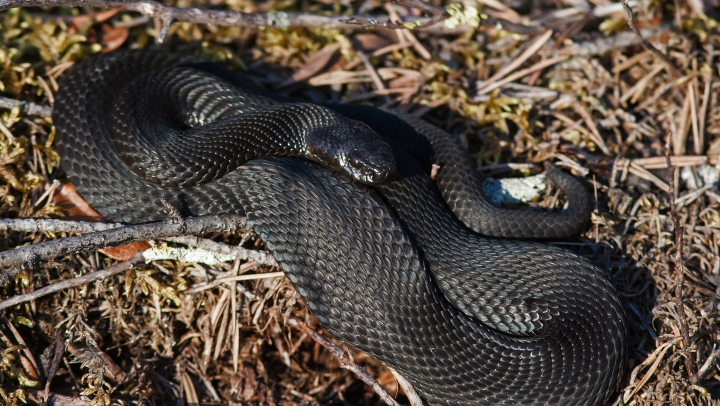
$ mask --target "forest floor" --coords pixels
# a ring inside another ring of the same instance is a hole
[[[718,311],[720,278],[720,193],[718,189],[720,142],[720,85],[718,0],[632,1],[639,31],[658,51],[651,51],[628,26],[625,10],[613,0],[480,0],[470,2],[493,18],[542,28],[540,33],[511,33],[498,24],[447,34],[385,29],[347,30],[312,28],[223,27],[177,22],[171,26],[165,46],[211,59],[253,77],[266,88],[309,100],[375,104],[413,113],[448,131],[464,145],[482,177],[517,177],[541,172],[542,161],[551,160],[582,177],[595,189],[596,210],[584,235],[561,245],[587,257],[606,270],[623,299],[632,328],[630,359],[622,389],[612,398],[615,404],[650,405],[720,404],[720,328]],[[248,261],[205,265],[160,259],[120,275],[72,288],[0,311],[0,405],[17,405],[40,397],[56,352],[59,367],[48,390],[78,404],[143,404],[382,405],[376,393],[339,365],[335,357],[300,329],[285,322],[290,315],[321,331],[286,277],[255,276],[280,270]],[[160,25],[136,13],[85,9],[25,8],[0,13],[0,97],[52,107],[58,82],[72,65],[99,52],[153,46]],[[64,218],[57,185],[64,180],[53,144],[52,118],[16,107],[0,109],[0,218]],[[420,15],[411,8],[371,1],[283,0],[253,1],[180,0],[173,5],[263,13],[280,10],[322,14]],[[116,263],[101,252],[93,251],[43,262],[0,289],[0,301]],[[377,361],[355,350],[352,355],[401,403],[407,402],[390,371]],[[65,233],[1,231],[0,251],[59,237]],[[214,240],[262,250],[261,240],[217,232]],[[562,204],[563,196],[552,190],[533,203],[547,208]],[[677,171],[668,171],[664,149],[667,140]],[[241,273],[249,280],[207,283]],[[679,220],[681,249],[679,253],[673,219]],[[671,213],[670,193],[674,193],[678,213]]]

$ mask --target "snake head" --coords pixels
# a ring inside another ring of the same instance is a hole
[[[337,114],[330,124],[311,130],[307,138],[307,156],[312,160],[334,171],[346,174],[354,180],[367,185],[375,185],[381,183],[393,175],[396,170],[395,159],[391,147],[381,139],[379,135],[364,123],[346,118]]]

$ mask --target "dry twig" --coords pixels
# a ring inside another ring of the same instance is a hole
[[[46,374],[46,381],[44,389],[44,398],[46,402],[50,395],[50,386],[58,371],[62,357],[65,351],[65,343],[64,339],[65,333],[65,326],[60,325],[56,332],[55,344],[53,354],[53,358],[51,362],[50,367]]]
[[[440,22],[449,16],[447,12],[444,8],[419,0],[388,0],[389,2],[414,8],[429,14],[431,18],[424,22],[408,22],[388,20],[382,21],[373,18],[361,17],[352,17],[343,21],[346,23],[361,26],[376,28],[401,29],[404,28],[412,29],[425,28],[432,26]]]
[[[8,0],[0,6],[0,11],[18,7],[43,7],[47,6],[68,7],[86,7],[91,6],[108,9],[120,9],[142,13],[147,18],[133,21],[133,24],[144,23],[155,17],[160,23],[157,41],[161,44],[167,36],[172,21],[224,26],[294,28],[353,29],[383,28],[388,29],[409,29],[422,31],[427,33],[444,35],[457,34],[474,30],[475,27],[460,24],[451,28],[441,22],[448,17],[446,9],[418,0],[387,0],[392,2],[427,12],[431,17],[403,16],[400,21],[395,21],[386,16],[362,15],[349,17],[345,16],[328,16],[302,12],[292,12],[250,13],[226,10],[210,10],[194,8],[185,9],[166,5],[152,0],[133,1],[129,0]],[[524,35],[539,35],[547,29],[542,27],[522,25],[494,17],[485,16],[478,24],[486,27],[501,28],[506,31]],[[119,22],[118,27],[128,25]]]
[[[267,251],[253,250],[235,246],[219,243],[209,239],[205,239],[190,235],[186,236],[182,236],[165,238],[165,240],[175,242],[202,249],[234,257],[241,260],[247,260],[255,262],[259,265],[274,266],[278,265],[272,255]]]
[[[51,219],[0,219],[0,231],[44,232],[88,233],[107,230],[125,226],[124,224],[118,223],[108,223],[94,222],[74,221]]]
[[[691,342],[683,295],[683,289],[685,280],[683,262],[683,234],[684,230],[680,223],[680,218],[676,210],[674,176],[674,166],[672,166],[670,155],[670,144],[671,136],[669,132],[665,146],[666,160],[667,167],[670,169],[668,179],[668,193],[670,205],[670,212],[673,224],[675,239],[675,254],[674,263],[676,279],[675,296],[678,305],[677,310],[680,323],[680,330],[682,337],[682,347],[686,355],[684,357],[688,375],[692,384],[696,384],[697,376],[694,365],[689,354]]]
[[[644,47],[662,60],[676,77],[681,77],[682,73],[669,58],[668,56],[663,53],[654,46],[646,39],[642,35],[636,23],[634,14],[627,0],[620,0],[628,16],[628,24],[635,34],[641,41]]]

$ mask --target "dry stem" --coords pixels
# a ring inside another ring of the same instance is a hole
[[[627,0],[620,0],[628,16],[628,24],[635,34],[641,41],[644,47],[662,60],[676,77],[681,77],[682,73],[669,58],[669,57],[655,47],[647,40],[643,37],[636,23],[633,11],[629,5]]]
[[[675,168],[672,164],[670,156],[670,142],[671,136],[669,132],[665,146],[666,160],[667,167],[670,169],[668,179],[669,190],[668,191],[672,221],[674,230],[676,251],[675,253],[674,264],[677,284],[675,290],[675,296],[678,303],[678,313],[683,344],[683,349],[686,354],[684,357],[686,368],[692,384],[696,384],[697,376],[694,365],[688,353],[691,344],[688,323],[685,311],[683,289],[685,280],[683,264],[683,228],[680,224],[680,218],[676,209],[674,179]]]

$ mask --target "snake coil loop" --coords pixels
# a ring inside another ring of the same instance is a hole
[[[280,104],[235,84],[230,73],[215,75],[198,59],[156,51],[122,51],[92,58],[71,71],[61,84],[53,117],[62,167],[83,197],[109,220],[131,222],[163,219],[163,198],[188,215],[231,213],[246,215],[321,325],[339,339],[366,352],[398,371],[433,405],[593,405],[605,402],[620,383],[627,356],[628,326],[621,302],[603,272],[585,259],[563,249],[536,242],[491,237],[559,238],[577,232],[586,223],[590,205],[588,194],[577,180],[556,170],[549,174],[569,195],[570,209],[555,213],[497,209],[483,200],[463,152],[446,133],[420,120],[367,107],[345,105],[322,107],[308,103]],[[433,162],[442,164],[437,184],[427,176]]]

